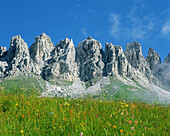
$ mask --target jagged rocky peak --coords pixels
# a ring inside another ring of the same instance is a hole
[[[55,49],[51,52],[53,60],[52,58],[52,60],[58,61],[62,59],[67,61],[69,63],[73,61],[75,61],[75,57],[76,53],[74,44],[73,45],[73,41],[72,39],[70,40],[67,38],[64,39],[66,40],[61,40],[55,47]]]
[[[23,58],[29,56],[28,46],[26,42],[22,39],[20,35],[19,35],[12,37],[12,40],[11,40],[9,49],[7,53],[6,58],[7,62],[10,63],[12,62],[14,58],[18,58],[23,57]]]
[[[164,59],[164,63],[170,63],[170,52],[167,57]]]
[[[126,45],[126,49],[125,52],[124,52],[127,58],[127,59],[134,68],[139,68],[141,63],[145,62],[144,55],[143,57],[141,46],[139,42],[134,41],[134,42],[129,43]]]
[[[98,76],[102,76],[103,75],[104,63],[103,61],[104,53],[102,49],[102,46],[100,42],[94,39],[92,39],[89,35],[89,37],[78,44],[77,51],[76,60],[80,68],[79,67],[80,77],[81,80],[86,81]]]
[[[108,63],[115,61],[116,56],[115,53],[115,45],[114,45],[111,43],[106,43],[105,46],[105,62]]]
[[[75,46],[74,46],[72,38],[71,41],[69,38],[65,38],[65,40],[61,40],[55,47],[55,50],[57,50],[57,52],[60,52],[65,53],[63,51],[67,52],[68,49],[72,49],[75,50]],[[59,51],[59,50],[60,50],[61,51]]]
[[[126,48],[125,52],[124,52],[128,61],[132,66],[133,67],[137,70],[138,70],[146,76],[150,82],[154,82],[155,84],[159,84],[158,80],[151,74],[151,71],[149,63],[147,62],[142,53],[142,49],[140,43],[135,41],[135,42],[128,43],[126,46]]]
[[[35,38],[35,42],[33,43],[29,49],[30,55],[30,56],[33,60],[35,62],[42,67],[44,63],[44,61],[48,60],[51,56],[49,55],[51,55],[51,51],[54,49],[54,45],[52,41],[51,42],[51,38],[44,33],[41,34],[41,35]]]
[[[12,41],[11,39],[9,50],[7,52],[7,56],[6,54],[5,58],[8,64],[8,68],[7,70],[9,75],[11,75],[17,72],[18,71],[20,71],[25,72],[23,71],[35,72],[36,70],[35,66],[31,60],[29,54],[27,43],[22,39],[20,35],[19,35],[12,37]]]
[[[142,53],[142,49],[140,43],[135,41],[135,42],[128,43],[126,46],[125,52],[123,53],[125,54],[128,61],[134,68],[139,70],[140,72],[145,73],[147,69],[148,72],[150,70],[148,62],[146,61]]]
[[[146,58],[146,60],[149,64],[150,65],[150,69],[153,70],[160,64],[161,64],[161,59],[159,55],[153,48],[149,48],[148,55]]]
[[[61,40],[55,47],[51,54],[52,54],[52,58],[50,59],[49,60],[47,64],[43,69],[42,74],[41,74],[44,79],[47,80],[60,79],[64,80],[73,81],[78,77],[78,68],[76,63],[75,60],[76,53],[75,48],[73,42],[73,40],[70,41],[67,37],[65,40]]]
[[[90,36],[88,36],[87,40],[92,40],[92,37]]]
[[[132,73],[132,69],[126,58],[126,56],[124,55],[122,47],[118,45],[119,46],[116,46],[110,43],[106,43],[105,48],[105,59],[106,71],[107,75],[118,75],[116,74],[123,76],[130,76]]]

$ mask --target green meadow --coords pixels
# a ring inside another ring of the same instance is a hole
[[[108,100],[94,99],[93,97],[72,99],[56,97],[56,98],[45,98],[35,97],[38,95],[36,93],[30,92],[30,94],[25,93],[24,90],[16,90],[16,93],[12,93],[5,91],[1,89],[0,96],[0,135],[5,136],[132,136],[168,136],[168,132],[170,124],[170,107],[158,104],[151,104],[143,103],[136,101],[131,102],[123,100]]]

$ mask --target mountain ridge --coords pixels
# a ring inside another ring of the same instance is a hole
[[[5,77],[12,76],[20,72],[25,73],[34,73],[38,76],[42,77],[45,81],[49,81],[64,80],[73,82],[79,80],[86,83],[96,78],[101,77],[115,76],[126,77],[132,80],[138,80],[138,78],[143,79],[150,84],[153,84],[159,87],[163,85],[168,89],[170,89],[168,85],[169,81],[168,77],[164,78],[160,78],[164,75],[164,69],[168,71],[170,64],[170,55],[167,56],[162,64],[159,54],[153,50],[155,49],[149,48],[148,55],[145,59],[142,53],[142,49],[140,43],[135,41],[127,44],[124,52],[122,47],[118,45],[116,46],[111,43],[106,43],[105,46],[105,51],[104,51],[100,42],[96,40],[89,36],[88,38],[79,43],[77,48],[75,47],[72,39],[64,38],[66,39],[62,40],[55,46],[50,37],[43,33],[35,38],[35,42],[31,45],[29,49],[27,43],[22,39],[20,35],[14,36],[11,41],[9,51],[4,47],[0,47],[0,79],[4,79]]]

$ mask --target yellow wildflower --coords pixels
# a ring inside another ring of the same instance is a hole
[[[23,129],[22,131],[21,129],[21,133],[24,133]]]
[[[117,126],[115,125],[113,125],[113,128],[117,128]]]
[[[128,107],[128,104],[126,104],[125,107]]]

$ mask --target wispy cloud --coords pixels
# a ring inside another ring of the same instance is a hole
[[[162,27],[161,32],[163,35],[170,35],[170,18],[168,21],[164,23]]]
[[[88,36],[87,31],[87,29],[85,28],[81,28],[81,31],[85,38],[86,37]]]
[[[109,19],[110,24],[111,22],[111,27],[109,31],[109,32],[113,38],[114,37],[117,38],[120,31],[120,19],[118,14],[112,13],[111,12]]]
[[[136,7],[132,8],[131,12],[128,14],[127,15],[127,21],[129,21],[131,25],[127,28],[126,29],[128,33],[128,35],[132,38],[137,39],[141,39],[145,38],[145,35],[149,33],[154,27],[154,23],[153,22],[152,17],[151,15],[147,15],[139,18],[137,14],[137,10],[139,10],[139,8],[143,8],[141,4],[141,7]]]
[[[143,5],[139,6],[141,7],[136,7],[132,8],[128,14],[126,16],[125,20],[122,19],[120,15],[113,13],[110,14],[109,21],[111,24],[109,32],[112,37],[117,38],[123,38],[125,37],[130,39],[137,40],[146,38],[146,35],[149,35],[150,31],[152,31],[154,27],[154,25],[152,15],[147,15],[139,18],[137,13],[138,13],[139,8],[143,8]],[[126,25],[123,23],[125,22],[128,22],[126,24]],[[123,22],[120,20],[123,20]]]
[[[169,38],[170,34],[170,8],[168,8],[164,10],[160,15],[161,18],[160,19],[159,26],[160,24],[160,37],[164,37],[168,36]]]

